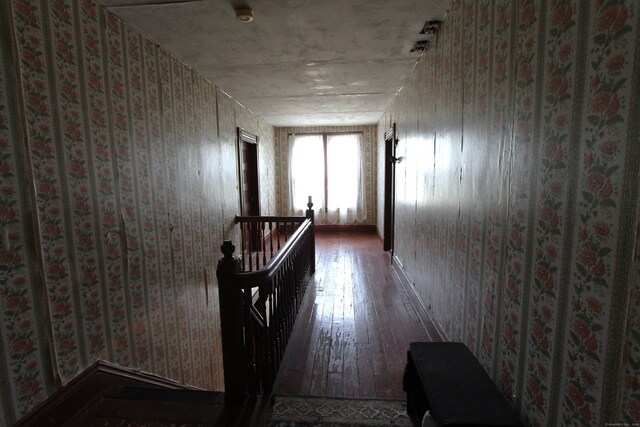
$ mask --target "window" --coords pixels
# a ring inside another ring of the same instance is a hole
[[[343,224],[352,224],[360,222],[364,219],[364,202],[362,144],[362,135],[358,133],[341,133],[339,134],[315,134],[291,135],[289,140],[290,166],[290,203],[292,214],[299,215],[305,210],[308,196],[312,196],[317,219],[322,223]]]

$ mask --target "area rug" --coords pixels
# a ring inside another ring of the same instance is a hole
[[[332,427],[355,426],[413,426],[406,411],[406,402],[402,400],[376,400],[349,398],[333,398],[302,396],[274,396],[274,402],[273,411],[269,423],[269,427]]]

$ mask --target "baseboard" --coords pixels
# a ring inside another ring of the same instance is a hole
[[[357,233],[376,234],[376,225],[341,225],[319,224],[315,224],[314,228],[316,232],[340,232]]]
[[[407,275],[399,259],[394,254],[392,265],[392,269],[395,273],[403,287],[413,307],[417,314],[420,321],[428,335],[431,341],[450,341],[440,324],[434,319],[431,316],[426,309],[422,300],[416,293],[414,284],[411,281]]]
[[[58,426],[65,425],[74,418],[76,414],[84,408],[96,398],[113,386],[133,386],[155,388],[192,390],[199,390],[198,388],[184,385],[169,379],[123,367],[104,361],[97,361],[66,385],[54,393],[46,400],[38,405],[28,414],[16,423],[13,427],[38,426]]]

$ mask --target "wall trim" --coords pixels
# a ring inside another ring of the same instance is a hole
[[[440,324],[429,314],[424,305],[422,300],[415,291],[415,287],[411,280],[408,277],[398,258],[394,254],[391,266],[409,299],[410,302],[418,316],[420,322],[427,333],[431,341],[451,341],[444,331]],[[391,261],[391,256],[387,253],[387,259]],[[429,325],[433,325],[433,327],[429,327]]]
[[[315,224],[314,227],[316,232],[322,233],[325,232],[337,232],[360,233],[375,234],[377,233],[375,225],[342,225],[320,224]]]

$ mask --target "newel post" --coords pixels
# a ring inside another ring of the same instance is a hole
[[[312,225],[311,230],[311,247],[310,251],[311,255],[310,266],[310,275],[313,275],[315,272],[316,255],[315,254],[315,219],[313,207],[313,202],[307,203],[308,208],[306,212],[306,218],[311,220]],[[311,199],[311,196],[308,198]]]
[[[240,270],[240,261],[232,255],[236,248],[230,240],[224,240],[221,250],[224,255],[218,262],[216,274],[218,281],[221,330],[225,392],[225,400],[230,401],[238,401],[244,399],[247,393],[247,379],[245,369],[245,361],[242,298],[241,289],[237,286],[235,276]]]

